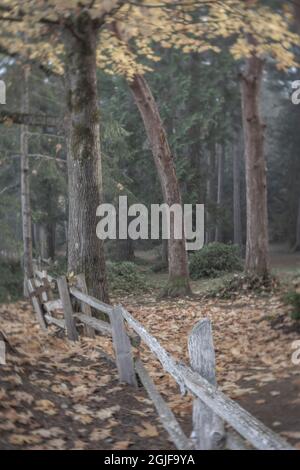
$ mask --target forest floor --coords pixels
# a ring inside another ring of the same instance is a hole
[[[116,367],[96,351],[98,340],[84,339],[75,344],[59,337],[55,328],[43,334],[37,324],[30,305],[26,301],[0,306],[1,328],[6,332],[10,343],[16,351],[8,352],[6,365],[0,365],[0,449],[103,449],[107,450],[120,449],[174,449],[166,433],[161,426],[154,408],[143,389],[136,389],[119,383]]]
[[[10,354],[6,366],[0,366],[0,448],[69,449],[173,449],[157,418],[153,406],[142,389],[137,390],[118,383],[116,369],[100,355],[98,347],[113,355],[110,338],[98,336],[95,340],[84,338],[75,345],[62,338],[53,326],[44,334],[37,325],[30,305],[26,301],[0,306],[1,327],[21,355]],[[153,287],[147,292],[112,298],[113,302],[121,302],[161,343],[176,359],[188,363],[187,340],[189,332],[200,319],[207,317],[212,320],[217,366],[217,379],[221,390],[238,402],[255,416],[300,449],[300,365],[292,364],[293,342],[300,339],[300,322],[290,320],[288,307],[282,302],[282,292],[258,294],[241,292],[235,299],[210,298],[204,295],[208,289],[221,283],[222,279],[193,282],[194,297],[178,300],[157,300],[157,293],[165,274],[149,274]],[[191,431],[192,402],[189,395],[182,397],[174,381],[162,369],[147,348],[140,349],[142,359],[160,391],[178,418],[187,434]],[[272,257],[272,266],[280,276],[284,285],[295,281],[300,272],[300,257],[292,256],[286,264],[286,256],[278,250]]]

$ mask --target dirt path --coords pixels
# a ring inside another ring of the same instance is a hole
[[[75,345],[57,337],[54,329],[52,333],[42,334],[36,325],[32,312],[25,302],[1,307],[1,327],[6,333],[12,346],[16,347],[20,354],[7,354],[7,364],[0,367],[0,449],[170,449],[174,449],[160,424],[153,406],[142,389],[137,390],[125,385],[119,384],[115,367],[97,352],[91,340]]]

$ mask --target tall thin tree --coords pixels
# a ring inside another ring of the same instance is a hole
[[[32,241],[32,223],[30,197],[30,177],[28,151],[28,126],[23,124],[20,130],[20,154],[21,176],[21,199],[22,221],[23,243],[23,255],[24,277],[24,293],[27,294],[26,281],[27,280],[33,277]],[[30,70],[28,66],[23,66],[23,87],[21,103],[22,113],[29,113],[29,82]]]

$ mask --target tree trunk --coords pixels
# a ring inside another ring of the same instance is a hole
[[[125,240],[118,239],[116,244],[117,258],[118,261],[130,261],[130,262],[134,261],[135,257],[133,245],[132,240],[128,238]]]
[[[55,259],[55,255],[56,235],[56,222],[52,222],[47,224],[46,228],[47,246],[47,254],[48,254],[47,258],[49,258],[53,261]]]
[[[299,197],[298,208],[297,220],[296,231],[296,241],[294,246],[293,251],[300,251],[300,199]]]
[[[264,125],[261,120],[259,105],[261,82],[263,71],[263,61],[254,56],[247,60],[245,72],[242,76],[241,89],[245,152],[246,176],[247,218],[247,230],[246,259],[245,268],[246,272],[263,277],[268,277],[269,272],[268,253],[268,224],[267,201],[266,170],[266,165],[264,153]]]
[[[296,240],[295,244],[293,248],[293,251],[300,251],[300,198],[299,196],[298,209],[297,219],[296,232]],[[300,34],[300,0],[294,0],[295,21],[295,23],[298,34]]]
[[[33,278],[32,242],[32,223],[31,216],[30,193],[30,176],[29,169],[28,146],[28,128],[25,124],[21,126],[20,145],[21,182],[21,199],[22,221],[23,243],[23,255],[24,277],[24,294],[27,295],[26,280]],[[28,85],[30,72],[28,67],[24,67],[24,75],[23,79],[24,87],[22,98],[22,112],[27,113],[29,112],[29,92]]]
[[[163,239],[162,238],[161,253],[161,260],[163,265],[168,266],[168,244],[167,240]]]
[[[236,142],[233,147],[233,211],[234,233],[234,244],[242,248],[242,233],[241,210],[241,164],[240,166],[242,151],[242,137],[241,132],[237,132],[236,137]]]
[[[223,242],[222,217],[220,217],[220,213],[222,209],[224,194],[224,182],[225,160],[225,144],[222,144],[221,148],[219,148],[218,157],[218,175],[217,198],[217,205],[218,209],[217,218],[217,222],[215,236],[215,242]]]
[[[96,210],[102,200],[102,175],[100,145],[99,112],[98,108],[96,74],[96,53],[97,33],[92,20],[85,10],[64,30],[64,39],[66,55],[66,71],[65,75],[68,113],[67,120],[68,185],[69,197],[68,254],[68,270],[77,273],[84,273],[89,293],[102,301],[109,302],[105,263],[103,241],[96,237]]]
[[[207,166],[206,189],[206,205],[205,203],[206,209],[206,243],[210,243],[214,241],[215,229],[214,231],[213,211],[213,207],[215,199],[215,190],[214,186],[215,180],[214,175],[215,177],[215,160],[216,154],[215,156],[216,151],[215,144],[212,144],[208,150],[207,157]]]
[[[44,259],[49,259],[54,260],[55,258],[55,250],[56,228],[56,224],[52,222],[53,223],[42,224],[40,227],[40,250],[41,258]]]
[[[166,133],[160,116],[157,104],[147,83],[144,77],[136,74],[134,78],[129,84],[135,100],[143,120],[155,163],[161,185],[164,202],[170,206],[174,204],[182,204],[179,184],[176,175],[175,167],[172,154],[168,143]],[[173,238],[173,221],[171,217],[170,231],[171,235],[168,244],[168,254],[169,276],[168,283],[164,291],[163,295],[168,296],[176,296],[190,294],[188,263],[184,235],[180,241]]]

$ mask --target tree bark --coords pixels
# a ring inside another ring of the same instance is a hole
[[[297,222],[296,229],[296,241],[294,246],[293,251],[300,251],[300,199],[299,197],[298,206]]]
[[[269,273],[268,246],[268,222],[267,199],[266,170],[266,165],[264,153],[264,125],[261,119],[259,105],[261,83],[263,71],[263,63],[261,59],[254,56],[247,60],[244,74],[242,76],[241,86],[243,122],[245,149],[246,179],[247,215],[247,232],[246,253],[245,272],[263,277],[268,277]]]
[[[133,94],[134,98],[143,120],[158,174],[161,186],[164,202],[170,206],[174,204],[182,204],[179,184],[177,178],[172,154],[168,142],[166,134],[159,112],[157,105],[148,84],[143,76],[135,75],[134,79],[128,83]],[[168,244],[168,256],[169,274],[168,283],[163,293],[164,296],[176,296],[189,294],[191,292],[189,282],[188,262],[184,236],[179,240],[174,239],[173,232],[173,222],[171,218],[170,230],[171,234]]]
[[[68,241],[68,270],[77,273],[84,273],[89,293],[101,300],[107,302],[109,301],[103,243],[96,235],[96,210],[102,200],[102,175],[100,145],[99,112],[98,107],[96,73],[96,55],[97,33],[96,28],[88,12],[83,11],[71,23],[66,25],[64,29],[64,40],[66,56],[66,67],[65,76],[67,99],[67,138],[69,206]]]
[[[220,212],[222,209],[224,194],[224,182],[225,160],[225,144],[222,144],[221,148],[219,148],[218,157],[218,175],[217,198],[217,208],[218,206],[217,222],[215,236],[215,242],[222,242],[223,240],[222,219],[220,216]]]
[[[215,233],[214,227],[213,212],[213,207],[215,199],[215,189],[214,185],[215,181],[215,167],[216,151],[216,147],[214,143],[208,150],[207,155],[207,166],[206,189],[206,243],[210,243],[214,241]]]
[[[300,251],[300,198],[299,196],[298,209],[297,219],[296,232],[296,239],[295,244],[293,248],[293,251]],[[300,33],[300,0],[294,0],[295,23],[296,29],[299,35]]]
[[[163,239],[162,238],[161,251],[161,260],[163,265],[168,266],[168,244],[167,240]]]
[[[56,231],[56,224],[53,222],[49,223],[40,225],[40,250],[41,258],[44,259],[49,259],[54,260],[55,258],[55,253]]]
[[[31,215],[30,192],[30,177],[29,170],[28,147],[28,129],[26,125],[21,125],[20,146],[20,154],[21,176],[21,199],[22,221],[23,245],[23,255],[24,277],[24,294],[27,295],[27,280],[33,277],[32,243],[32,222]],[[22,98],[22,111],[27,114],[29,110],[29,90],[28,85],[30,72],[28,67],[24,67],[24,74],[23,78],[24,88]]]
[[[236,137],[236,142],[233,147],[233,211],[234,233],[234,244],[242,248],[242,233],[241,210],[241,164],[240,166],[242,151],[242,137],[241,132],[237,132]]]
[[[122,240],[118,239],[116,244],[117,258],[118,261],[130,261],[130,262],[134,261],[135,257],[133,245],[132,240],[129,238],[125,240]]]

